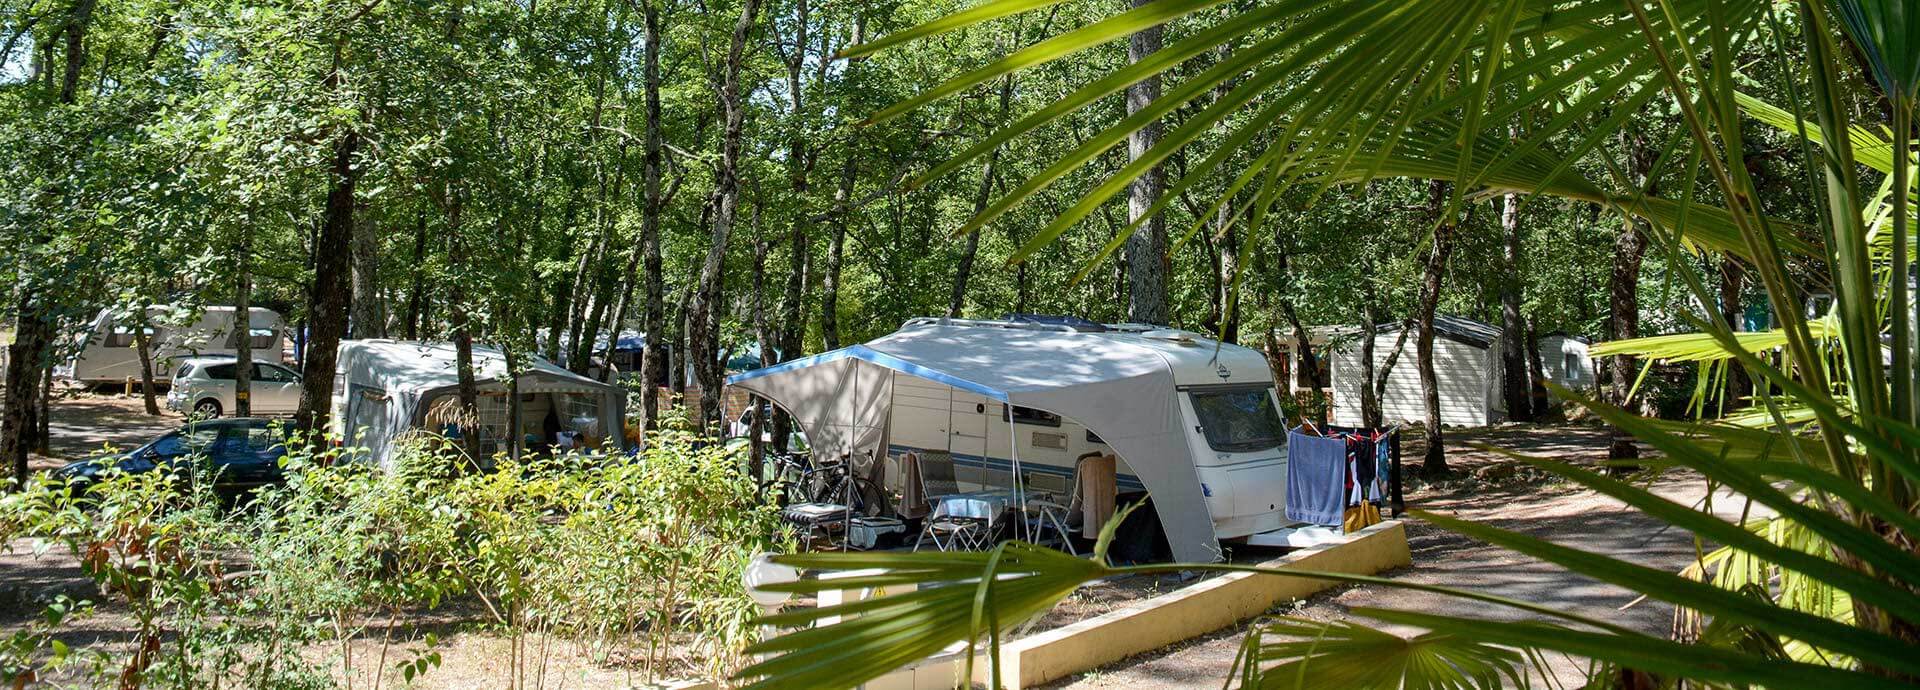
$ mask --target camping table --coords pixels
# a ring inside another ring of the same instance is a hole
[[[951,517],[983,520],[994,522],[1014,503],[1013,492],[1002,490],[984,490],[946,495],[938,498],[938,503],[946,508],[945,513]]]

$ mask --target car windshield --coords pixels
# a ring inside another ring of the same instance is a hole
[[[147,449],[157,456],[163,458],[181,457],[192,453],[205,451],[218,437],[220,429],[212,427],[199,427],[186,430],[170,433],[152,442]]]
[[[1285,431],[1268,388],[1242,388],[1216,391],[1195,391],[1190,393],[1192,404],[1209,445],[1216,452],[1249,452],[1279,447],[1284,443]]]

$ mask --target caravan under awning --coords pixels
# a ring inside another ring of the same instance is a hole
[[[1132,468],[1150,494],[1176,559],[1209,563],[1220,559],[1220,550],[1181,417],[1172,367],[1163,354],[1151,348],[1067,330],[972,327],[929,321],[911,323],[897,332],[869,342],[729,377],[728,384],[767,398],[795,417],[815,448],[883,456],[892,404],[891,385],[896,373],[932,381],[1014,405],[1033,408],[1068,417],[1092,430]]]

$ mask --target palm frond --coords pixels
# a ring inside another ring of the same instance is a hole
[[[1452,634],[1430,632],[1406,638],[1349,621],[1324,622],[1285,617],[1258,622],[1249,633],[1242,688],[1307,690],[1321,688],[1351,688],[1355,690],[1441,690],[1472,688],[1526,687],[1534,672],[1527,655],[1518,650]]]

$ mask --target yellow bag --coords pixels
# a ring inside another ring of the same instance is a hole
[[[1345,509],[1342,520],[1343,532],[1348,533],[1356,532],[1367,527],[1382,522],[1382,517],[1378,508],[1370,502],[1363,502]]]

